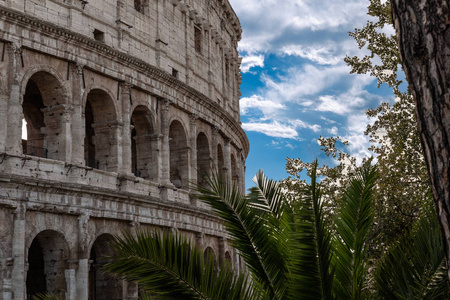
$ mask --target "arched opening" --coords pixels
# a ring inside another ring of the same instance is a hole
[[[229,251],[226,251],[224,255],[225,261],[227,263],[231,265],[232,263],[232,259],[230,254]]]
[[[198,134],[197,139],[197,184],[204,187],[206,186],[205,178],[210,171],[210,164],[211,160],[208,140],[205,134],[202,132]]]
[[[233,184],[238,184],[239,182],[239,175],[237,169],[237,165],[235,157],[232,153],[230,158],[231,160],[231,172],[232,180]]]
[[[117,300],[122,299],[122,285],[121,280],[118,279],[109,274],[102,271],[103,266],[110,261],[109,257],[114,255],[113,250],[109,244],[114,238],[108,234],[101,234],[95,241],[91,249],[90,254],[89,283],[89,300]]]
[[[204,264],[206,265],[209,260],[212,259],[213,259],[215,268],[217,265],[217,263],[214,251],[213,250],[211,247],[207,247],[204,252]]]
[[[65,270],[68,269],[69,250],[67,243],[62,235],[56,231],[46,230],[38,234],[33,240],[28,250],[28,267],[26,283],[27,295],[27,300],[40,293],[48,293],[60,296],[65,296],[66,289]]]
[[[133,127],[131,137],[132,168],[132,172],[138,177],[151,180],[156,178],[157,172],[157,164],[155,160],[157,156],[155,152],[157,148],[157,141],[154,135],[153,123],[151,117],[150,111],[144,106],[137,106],[134,110],[131,117],[131,124]]]
[[[85,161],[85,165],[90,167],[108,171],[116,171],[117,161],[117,139],[119,127],[117,122],[113,103],[111,98],[106,92],[99,89],[95,89],[90,91],[87,97],[84,114],[85,120],[85,138],[84,143]]]
[[[169,128],[169,136],[170,158],[170,179],[172,183],[175,187],[180,188],[187,189],[188,185],[188,151],[186,135],[184,129],[182,125],[179,121],[173,121]]]
[[[22,143],[23,153],[29,155],[60,160],[64,160],[65,156],[64,141],[65,137],[64,126],[66,109],[63,104],[65,102],[63,90],[58,80],[52,75],[44,71],[40,71],[32,75],[26,84],[22,107],[24,116],[23,122],[27,127],[22,126]]]
[[[221,177],[224,181],[225,179],[225,167],[223,150],[221,144],[218,144],[217,149],[217,166],[220,178]]]

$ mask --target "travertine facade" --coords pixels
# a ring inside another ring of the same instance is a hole
[[[238,264],[236,253],[228,243],[226,233],[216,217],[212,216],[207,208],[196,202],[189,187],[190,182],[202,183],[202,175],[216,169],[243,188],[245,159],[249,150],[248,141],[239,121],[239,60],[236,48],[241,35],[239,20],[226,0],[0,0],[0,300],[27,299],[37,292],[58,293],[70,300],[87,299],[135,299],[139,288],[98,272],[110,251],[107,244],[115,234],[138,227],[159,229],[164,228],[180,232],[195,239],[207,254],[214,253],[219,265],[226,259]]]

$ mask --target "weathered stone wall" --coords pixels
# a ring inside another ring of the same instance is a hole
[[[201,176],[216,169],[229,180],[234,181],[244,188],[245,159],[249,150],[248,140],[239,123],[239,61],[236,48],[241,32],[239,21],[226,0],[195,1],[165,0],[93,0],[88,2],[73,0],[0,0],[0,300],[25,299],[38,292],[52,292],[70,299],[134,299],[139,288],[103,274],[99,271],[110,251],[107,243],[113,236],[135,228],[169,229],[182,233],[196,241],[208,255],[214,255],[219,266],[227,259],[239,266],[238,256],[227,241],[227,235],[217,218],[212,215],[206,206],[196,201],[189,182],[203,183]],[[22,139],[22,121],[26,121],[26,139]]]

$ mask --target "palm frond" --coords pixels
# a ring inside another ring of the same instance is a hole
[[[51,294],[38,294],[31,299],[35,300],[64,300],[64,297]]]
[[[311,183],[304,192],[303,199],[298,203],[295,212],[295,221],[293,225],[293,232],[290,241],[290,245],[292,252],[290,259],[290,296],[294,299],[332,299],[333,271],[331,267],[332,250],[331,245],[330,231],[325,222],[322,206],[320,199],[320,188],[316,177],[317,161],[315,161],[313,169],[311,173]]]
[[[269,299],[282,299],[285,291],[286,275],[287,270],[286,265],[286,256],[282,254],[286,248],[284,245],[286,238],[284,237],[285,231],[279,228],[280,221],[276,221],[277,217],[272,212],[269,204],[267,207],[255,206],[254,200],[241,194],[238,189],[232,187],[217,176],[214,175],[206,179],[209,188],[196,187],[200,194],[198,198],[202,201],[210,205],[215,213],[222,219],[224,226],[230,235],[230,240],[233,246],[238,249],[250,272],[254,281]],[[266,203],[274,203],[274,201],[268,199]]]
[[[367,258],[368,240],[369,229],[373,223],[373,190],[377,176],[377,172],[375,168],[370,166],[370,164],[365,164],[362,168],[356,178],[352,180],[350,185],[344,194],[343,201],[335,221],[337,235],[334,240],[335,244],[334,248],[335,252],[333,264],[336,266],[334,288],[336,296],[340,299],[363,299],[364,284],[368,270]]]
[[[447,279],[442,241],[438,222],[434,212],[424,211],[422,216],[414,225],[412,231],[391,248],[381,260],[377,267],[375,274],[375,278],[380,299],[450,299],[448,292]]]
[[[269,211],[275,218],[280,219],[284,211],[289,208],[289,206],[285,199],[284,195],[279,187],[279,183],[276,181],[267,178],[260,169],[253,179],[253,181],[256,185],[248,190],[251,192],[248,195],[253,203],[257,207],[262,211]]]
[[[138,230],[135,237],[129,233],[124,233],[124,238],[116,237],[112,245],[116,253],[113,262],[107,264],[104,269],[128,281],[137,282],[141,289],[157,298],[174,299],[255,299],[255,295],[244,275],[236,275],[228,264],[218,270],[211,258],[204,265],[203,256],[199,248],[185,237],[165,231],[161,233]]]

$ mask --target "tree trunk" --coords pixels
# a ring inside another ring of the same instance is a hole
[[[449,264],[450,260],[450,126],[450,12],[450,0],[391,0],[393,21],[396,30],[402,63],[410,89],[415,99],[418,125],[430,177],[439,220],[444,241],[445,252],[447,263],[447,274],[450,280]]]

